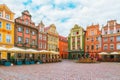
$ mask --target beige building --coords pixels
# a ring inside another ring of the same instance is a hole
[[[52,51],[58,51],[58,46],[59,42],[58,44],[59,39],[59,35],[56,29],[56,26],[53,24],[49,25],[51,26],[45,28],[45,29],[47,33],[47,37],[48,41],[47,44],[48,42],[48,46],[47,50]]]

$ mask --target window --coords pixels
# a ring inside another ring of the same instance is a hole
[[[19,36],[18,39],[18,43],[21,43],[22,41],[22,37]]]
[[[2,34],[0,34],[0,43],[2,40]]]
[[[110,30],[110,34],[113,34],[113,30]]]
[[[117,29],[117,33],[119,33],[120,31],[120,29]]]
[[[110,45],[110,49],[113,50],[114,49],[114,45],[112,45],[114,44]]]
[[[117,46],[117,50],[120,50],[120,43],[119,43],[115,46]]]
[[[90,38],[87,38],[87,42],[89,39]]]
[[[22,32],[22,27],[18,27],[18,31],[21,32]]]
[[[108,48],[108,46],[106,45],[104,45],[104,50],[107,50]]]
[[[11,26],[8,22],[6,25],[6,29],[9,30],[11,29]]]
[[[96,50],[100,49],[99,48],[99,45],[96,45]]]
[[[35,35],[35,31],[32,31],[32,35]]]
[[[40,48],[42,48],[42,43],[40,43]]]
[[[42,28],[42,32],[44,32],[44,28]]]
[[[110,37],[110,42],[113,42],[114,41],[114,37]]]
[[[94,49],[94,45],[92,45],[91,48],[92,51]]]
[[[120,41],[120,36],[117,36],[117,41]]]
[[[76,32],[73,32],[73,35],[76,35]]]
[[[44,45],[44,49],[46,49],[46,42]]]
[[[18,53],[18,58],[21,58],[22,54],[21,56],[21,53]]]
[[[94,31],[91,31],[91,35],[94,35]]]
[[[29,33],[29,29],[26,28],[26,33],[28,34]]]
[[[43,40],[46,40],[46,36],[43,36]]]
[[[10,15],[6,14],[6,19],[10,19]]]
[[[89,50],[89,46],[87,46],[87,50]]]
[[[42,34],[39,35],[40,40],[42,40]]]
[[[6,35],[6,42],[9,43],[11,42],[11,36],[10,35]]]
[[[35,40],[33,40],[32,43],[32,45],[35,45]]]
[[[94,40],[92,37],[91,39],[92,43]]]
[[[75,40],[74,36],[72,39],[73,43]]]
[[[107,34],[107,31],[105,31],[105,34]]]
[[[100,38],[96,37],[96,41],[98,41],[98,39]]]
[[[2,17],[2,12],[0,12],[0,17]]]
[[[42,28],[40,26],[39,32],[43,31],[42,30]]]
[[[28,45],[29,41],[29,38],[26,38],[26,42]]]
[[[28,20],[26,20],[26,24],[28,24]]]
[[[0,29],[2,26],[2,22],[0,22]]]
[[[80,37],[79,38],[78,36],[77,41],[80,41]]]
[[[107,42],[108,40],[108,38],[104,38],[104,42]]]

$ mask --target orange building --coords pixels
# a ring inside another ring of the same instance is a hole
[[[95,25],[92,25],[87,27],[85,37],[85,53],[89,53],[89,55],[93,57],[97,57],[97,55],[100,51],[101,53],[101,31],[99,29],[99,24]]]
[[[68,42],[67,38],[59,35],[59,52],[61,56],[61,58],[65,58],[64,59],[68,58]]]

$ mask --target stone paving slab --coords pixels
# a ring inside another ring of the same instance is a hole
[[[63,62],[56,63],[40,64],[30,65],[14,66],[9,67],[1,66],[0,67],[0,80],[120,80],[120,63],[98,63],[92,64],[86,63],[88,64],[82,63],[74,63],[74,61],[68,60],[63,60]]]

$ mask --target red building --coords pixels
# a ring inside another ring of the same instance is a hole
[[[19,17],[15,19],[15,31],[14,29],[15,33],[15,39],[14,37],[15,41],[14,39],[15,43],[15,46],[19,47],[28,48],[32,48],[36,49],[38,48],[37,45],[38,40],[37,42],[38,38],[37,40],[38,36],[37,38],[38,34],[37,35],[38,31],[37,27],[36,27],[34,22],[32,22],[31,17],[32,17],[29,12],[30,11],[26,10],[22,12],[22,16]]]
[[[102,28],[102,52],[105,53],[106,53],[106,55],[102,55],[102,59],[105,61],[119,61],[120,57],[119,53],[120,51],[120,24],[117,23],[116,20],[111,20],[109,21],[108,21],[106,25],[103,27]]]
[[[38,26],[38,50],[47,50],[47,33],[46,33],[44,25],[42,21],[38,24],[37,28]]]
[[[68,42],[67,38],[59,35],[59,52],[61,56],[61,57],[65,59],[68,58]]]
[[[116,20],[110,20],[112,21],[108,21],[106,25],[102,28],[102,51],[105,52],[110,52],[119,51],[120,49],[120,24],[117,23]]]
[[[91,55],[89,56],[98,57],[98,53],[102,52],[101,51],[101,31],[99,29],[99,24],[95,25],[92,25],[87,27],[85,37],[85,53],[89,53]]]

